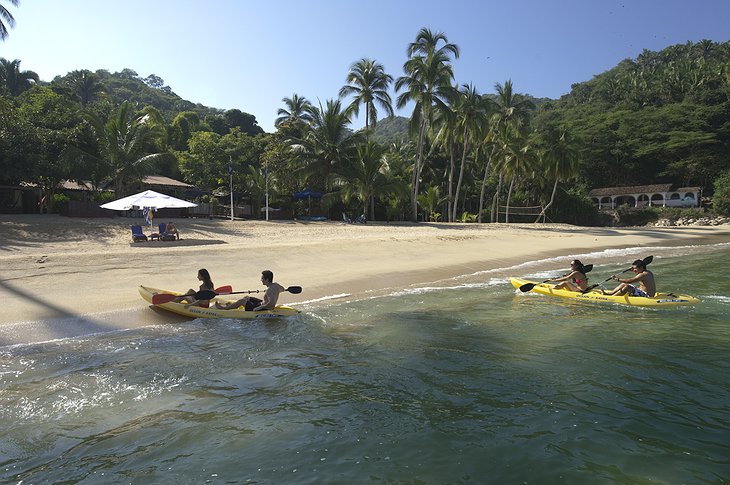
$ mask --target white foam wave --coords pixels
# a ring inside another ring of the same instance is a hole
[[[347,293],[343,293],[341,294],[329,295],[314,299],[304,301],[296,303],[297,306],[301,305],[305,305],[318,302],[337,299],[344,298],[351,296],[351,294]]]
[[[730,304],[730,298],[729,296],[719,295],[709,295],[707,296],[703,296],[702,298],[706,300],[711,300],[716,301],[721,303]]]

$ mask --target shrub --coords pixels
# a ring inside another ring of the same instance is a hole
[[[712,202],[713,211],[718,214],[726,216],[730,216],[730,170],[720,175],[716,180],[714,184],[714,192]]]

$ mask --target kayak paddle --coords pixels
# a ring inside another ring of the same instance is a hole
[[[519,289],[522,292],[526,292],[530,291],[539,284],[543,284],[549,282],[553,280],[553,278],[546,280],[539,283],[527,283],[520,286]],[[584,274],[590,272],[593,268],[593,264],[589,264],[584,266],[583,265],[583,270]],[[571,273],[564,274],[562,277],[566,276]]]
[[[598,284],[592,285],[580,292],[583,294],[587,293],[616,277],[619,274],[615,274]],[[653,260],[653,256],[648,256],[642,259],[645,265],[650,264]],[[631,267],[621,272],[620,274],[626,273],[631,270]]]
[[[176,298],[183,296],[195,296],[193,295],[181,295],[161,294],[157,294],[152,296],[152,302],[154,305],[166,303],[170,302]],[[225,285],[215,289],[215,292],[219,294],[230,294],[232,291],[232,285]],[[200,299],[199,297],[195,299]]]
[[[220,295],[243,294],[259,293],[266,290],[252,290],[233,292],[219,292],[217,288],[215,291],[211,290],[201,290],[192,295],[186,295],[197,300],[209,300]],[[158,304],[167,303],[183,295],[159,294],[153,296],[153,304]],[[283,290],[294,294],[298,294],[302,292],[302,286],[292,286]]]

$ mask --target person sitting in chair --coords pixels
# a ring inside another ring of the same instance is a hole
[[[176,227],[173,222],[168,222],[165,227],[165,231],[163,235],[161,236],[172,236],[176,239],[179,240],[179,233]]]

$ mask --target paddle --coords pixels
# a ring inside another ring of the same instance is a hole
[[[201,290],[192,295],[186,295],[197,300],[209,300],[219,295],[242,294],[258,293],[264,290],[252,290],[233,292],[221,292],[210,290]],[[158,305],[156,304],[168,303],[182,295],[160,294],[153,296],[153,304]],[[294,294],[298,294],[302,292],[302,286],[292,286],[283,290]]]
[[[587,293],[616,277],[619,274],[615,274],[598,284],[592,285],[580,292],[583,294]],[[648,256],[642,259],[645,265],[650,264],[653,260],[653,256]],[[631,267],[621,272],[620,274],[626,273],[631,270]]]
[[[181,296],[190,296],[194,297],[196,295],[183,295],[161,294],[153,295],[152,300],[153,305],[161,304],[170,302],[175,299]],[[225,285],[215,289],[216,294],[230,294],[232,291],[232,285]],[[197,300],[203,299],[205,298],[194,298]]]
[[[539,283],[527,283],[520,286],[519,289],[522,292],[527,292],[532,290],[535,286],[549,282],[555,278],[550,279],[546,280]],[[587,265],[583,266],[583,270],[584,274],[590,272],[593,268],[592,263]],[[567,273],[561,277],[566,276],[571,273]]]

